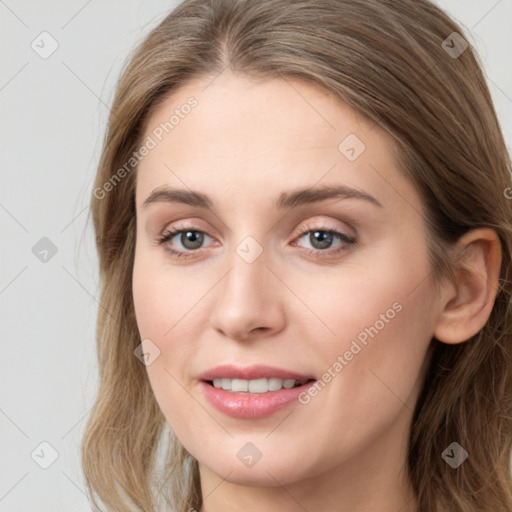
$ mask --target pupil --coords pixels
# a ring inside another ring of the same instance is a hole
[[[323,249],[327,248],[331,245],[332,241],[333,234],[322,231],[315,231],[310,234],[310,241],[313,246],[318,249]],[[318,237],[319,239],[315,238]]]
[[[181,240],[181,244],[188,249],[195,249],[199,248],[202,244],[203,240],[203,234],[196,231],[188,231],[183,233],[182,232]]]

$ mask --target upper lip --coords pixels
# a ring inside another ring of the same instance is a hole
[[[228,364],[224,364],[213,368],[206,371],[199,375],[199,379],[205,381],[210,381],[214,379],[223,378],[253,380],[263,378],[279,378],[284,380],[289,379],[300,381],[315,380],[313,376],[283,369],[271,366],[259,365],[246,366],[246,367]]]

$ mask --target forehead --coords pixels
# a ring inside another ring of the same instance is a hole
[[[288,78],[255,79],[225,71],[219,76],[192,80],[171,93],[148,120],[145,132],[149,135],[156,130],[155,137],[182,143],[186,133],[188,146],[205,147],[214,138],[220,149],[237,144],[237,148],[249,152],[262,146],[274,149],[292,147],[296,151],[315,147],[332,148],[343,133],[355,129],[361,133],[375,129],[375,123],[364,118],[361,114],[321,87],[309,83],[293,81]],[[307,144],[290,144],[294,141],[305,143],[307,139]],[[189,137],[191,130],[196,134],[194,138]]]
[[[166,184],[225,195],[235,191],[242,202],[264,196],[274,199],[282,190],[317,184],[341,184],[378,191],[384,202],[391,202],[401,187],[409,202],[419,201],[411,187],[397,170],[394,138],[380,126],[362,115],[328,91],[316,85],[286,78],[254,79],[226,72],[218,76],[192,80],[171,93],[151,115],[146,125],[144,139],[153,141],[152,148],[140,162],[137,172],[137,205],[155,188]]]

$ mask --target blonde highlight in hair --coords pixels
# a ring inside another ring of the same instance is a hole
[[[511,303],[512,203],[504,193],[511,185],[511,163],[477,53],[471,44],[458,58],[450,58],[441,44],[453,31],[463,35],[462,28],[428,0],[185,0],[147,36],[130,60],[118,83],[94,186],[97,191],[123,166],[141,143],[148,118],[169,95],[190,79],[217,75],[226,69],[250,77],[300,80],[322,87],[388,131],[394,138],[401,169],[419,191],[426,210],[432,272],[436,279],[450,278],[456,264],[449,257],[449,246],[470,229],[486,226],[496,230],[502,245],[500,287],[488,324],[470,340],[454,346],[432,339],[426,376],[414,413],[409,439],[408,472],[421,512],[509,512],[512,508],[512,486],[510,468],[512,433],[512,307]],[[88,491],[97,510],[151,512],[167,507],[176,512],[200,510],[202,502],[197,461],[188,453],[166,424],[150,386],[144,365],[133,354],[140,341],[133,305],[132,288],[136,216],[136,168],[104,195],[92,194],[91,210],[99,256],[101,293],[96,332],[100,388],[82,441],[82,463]],[[455,440],[469,452],[468,460],[454,470],[441,458],[442,451]],[[163,454],[163,463],[157,464],[157,454]]]

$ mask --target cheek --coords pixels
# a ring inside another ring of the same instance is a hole
[[[163,340],[171,337],[175,328],[179,328],[182,322],[189,323],[188,315],[205,292],[207,288],[195,279],[191,287],[191,280],[183,276],[183,272],[177,271],[158,261],[154,261],[142,254],[135,259],[132,284],[134,305],[137,322],[141,336]]]
[[[305,338],[316,345],[319,369],[327,381],[332,373],[336,375],[329,386],[338,403],[359,403],[363,414],[371,407],[381,405],[385,399],[396,400],[395,394],[405,400],[416,390],[427,350],[433,334],[432,314],[434,303],[434,297],[429,279],[430,271],[427,253],[419,243],[415,249],[400,240],[400,244],[383,246],[381,251],[375,250],[367,261],[359,260],[348,266],[340,267],[340,271],[320,276],[306,275],[293,281],[300,284],[294,289],[312,311],[316,313],[318,318],[311,318],[300,327]]]
[[[171,377],[176,377],[181,383],[188,384],[188,368],[199,350],[198,344],[208,316],[201,312],[207,302],[203,299],[212,285],[207,276],[200,277],[192,277],[182,268],[176,268],[147,255],[141,250],[135,259],[132,284],[135,315],[141,339],[149,339],[159,348],[159,356],[152,364],[147,366],[147,370],[157,395],[162,387],[171,397],[179,396],[180,387]]]
[[[283,277],[286,282],[294,283],[294,291],[318,318],[312,318],[310,331],[313,327],[322,338],[321,346],[331,351],[339,351],[356,338],[363,342],[372,338],[368,331],[385,339],[384,332],[394,333],[388,345],[399,344],[417,334],[430,330],[429,313],[433,303],[429,277],[431,273],[428,255],[424,246],[418,241],[413,245],[405,239],[400,237],[362,251],[336,268],[320,271],[291,271]],[[314,339],[312,331],[310,339]],[[297,319],[291,318],[291,323]]]
[[[159,337],[167,330],[171,327],[170,323],[171,319],[169,312],[173,310],[173,298],[175,294],[171,293],[172,287],[165,288],[162,281],[166,276],[157,276],[157,269],[146,268],[142,269],[135,264],[133,279],[133,296],[135,312],[137,323],[141,337],[148,338]]]
[[[186,383],[186,374],[189,363],[196,349],[194,342],[195,333],[193,332],[185,339],[180,336],[191,326],[187,314],[198,299],[194,296],[200,293],[185,292],[180,286],[180,279],[175,272],[165,271],[165,267],[137,255],[134,264],[132,287],[136,319],[141,339],[150,339],[159,349],[159,355],[146,368],[149,380],[156,400],[168,424],[172,426],[181,438],[187,439],[186,426],[198,421],[195,415],[199,412],[190,405],[190,397],[183,387]],[[187,329],[182,329],[186,325]]]

